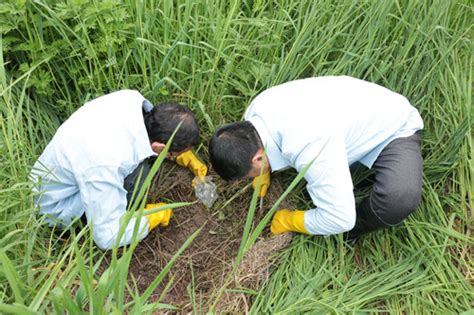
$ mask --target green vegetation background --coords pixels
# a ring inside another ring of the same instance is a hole
[[[84,305],[95,312],[149,312],[156,308],[173,306],[147,303],[147,293],[140,297],[121,276],[117,281],[95,276],[93,258],[102,255],[83,234],[84,242],[59,243],[46,227],[37,223],[27,178],[29,170],[62,121],[87,100],[111,91],[124,88],[138,89],[153,103],[174,98],[195,110],[203,131],[202,141],[205,145],[215,128],[224,123],[240,119],[247,104],[259,91],[279,83],[303,77],[327,75],[349,75],[378,83],[406,96],[420,112],[425,122],[423,146],[424,164],[423,201],[417,212],[399,228],[376,233],[366,239],[355,249],[345,246],[340,238],[298,237],[282,255],[283,266],[275,270],[262,292],[256,292],[252,313],[362,313],[369,312],[457,314],[470,309],[473,301],[472,216],[473,197],[472,90],[472,7],[470,1],[301,1],[287,0],[265,1],[164,1],[9,0],[0,2],[0,126],[2,134],[0,145],[0,311],[18,313],[81,312]],[[116,269],[126,275],[127,263],[117,258]],[[297,192],[305,186],[299,185],[293,196],[304,206],[309,206]],[[123,288],[133,294],[133,302],[124,302]],[[192,293],[194,311],[199,312],[199,302]],[[204,145],[199,150],[204,157],[207,151]],[[83,285],[78,289],[76,279],[81,279]]]

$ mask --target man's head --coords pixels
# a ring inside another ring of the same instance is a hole
[[[195,120],[194,113],[188,108],[176,103],[163,103],[153,107],[151,111],[144,114],[144,121],[152,148],[153,152],[160,153],[179,124],[181,123],[181,125],[174,137],[170,147],[169,152],[175,155],[191,148],[198,143],[199,135],[199,129]]]
[[[259,176],[262,165],[265,171],[269,171],[269,166],[266,160],[262,143],[260,138],[254,126],[247,121],[228,124],[218,129],[213,136],[209,145],[210,160],[215,171],[225,180],[232,180],[241,178],[246,176],[251,177]]]

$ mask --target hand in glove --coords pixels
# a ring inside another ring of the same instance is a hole
[[[271,232],[275,235],[287,232],[296,232],[300,233],[309,234],[309,232],[305,229],[304,222],[304,215],[305,211],[296,210],[292,211],[285,209],[276,211],[274,215],[271,224]]]
[[[147,215],[146,216],[149,222],[149,231],[160,225],[164,227],[168,226],[170,218],[171,218],[172,214],[172,209],[165,209],[167,210],[162,210],[158,212]],[[145,210],[149,210],[160,207],[166,205],[166,203],[159,203],[155,204],[147,204],[145,208]]]
[[[267,192],[270,185],[270,172],[266,172],[268,173],[263,173],[263,174],[254,178],[252,182],[252,186],[255,190],[256,189],[259,178],[261,178],[260,189],[258,193],[258,196],[262,198],[266,195]]]
[[[176,157],[176,161],[178,165],[189,168],[193,173],[193,174],[199,178],[199,180],[204,181],[206,175],[208,170],[207,166],[200,161],[193,152],[192,150],[189,150],[182,153]],[[194,187],[194,182],[193,185]]]

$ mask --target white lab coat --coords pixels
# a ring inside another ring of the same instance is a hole
[[[42,214],[47,214],[47,220],[52,224],[57,221],[62,225],[67,225],[75,218],[86,214],[88,222],[92,227],[94,241],[101,249],[110,249],[115,243],[122,215],[126,212],[127,202],[127,192],[123,187],[125,177],[133,171],[142,160],[155,154],[151,148],[142,113],[142,104],[145,99],[139,92],[131,90],[122,90],[95,99],[87,103],[70,116],[59,128],[53,138],[35,164],[31,172],[31,178],[36,184],[34,190],[36,194],[35,200]],[[131,242],[136,219],[132,219],[126,228],[125,234],[120,242],[121,247]],[[139,230],[139,239],[147,236],[149,224],[145,216],[141,218]]]
[[[327,76],[291,81],[264,91],[255,98],[246,110],[245,118],[254,125],[263,142],[272,171],[277,171],[291,166],[299,172],[316,157],[314,163],[305,175],[308,191],[316,208],[305,212],[304,223],[307,230],[310,234],[325,235],[335,234],[351,230],[355,223],[356,212],[352,181],[349,166],[358,161],[370,168],[384,147],[393,139],[410,136],[423,127],[423,122],[417,110],[402,96],[376,84],[345,76]]]

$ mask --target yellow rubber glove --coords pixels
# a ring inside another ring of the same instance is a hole
[[[297,210],[291,211],[287,209],[277,210],[274,215],[271,224],[271,232],[275,235],[287,232],[296,232],[300,233],[309,234],[309,232],[305,229],[304,222],[304,215],[305,211]]]
[[[207,166],[200,161],[193,152],[192,150],[189,150],[184,152],[176,157],[176,163],[181,166],[189,168],[193,173],[196,176],[202,181],[204,181],[206,175],[208,170]]]
[[[260,176],[255,177],[252,182],[252,186],[255,190],[256,189],[259,178],[261,178],[260,189],[258,193],[258,196],[262,198],[263,197],[265,196],[267,192],[270,185],[270,172],[266,172],[268,173],[264,173]]]
[[[152,214],[146,215],[147,218],[149,222],[149,231],[153,230],[156,226],[160,225],[164,227],[168,226],[170,218],[171,218],[172,214],[172,209],[167,209]],[[166,203],[159,203],[155,204],[147,204],[144,210],[148,210],[160,207],[166,205]]]

